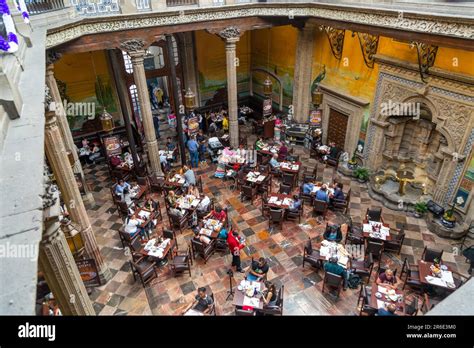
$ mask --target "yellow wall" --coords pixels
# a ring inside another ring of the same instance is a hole
[[[224,41],[217,36],[202,30],[195,32],[195,37],[197,61],[197,67],[199,74],[199,84],[200,88],[201,102],[211,99],[215,92],[221,88],[225,88],[227,83],[226,72],[226,54]],[[237,78],[239,93],[243,94],[248,91],[248,84],[250,60],[250,36],[247,31],[240,39],[237,44],[236,54],[237,74]]]
[[[95,88],[96,74],[101,77],[104,84],[110,84],[110,78],[105,54],[104,50],[91,52],[74,54],[65,54],[55,65],[55,77],[66,84],[66,92],[69,98],[74,102],[87,101],[91,101],[95,100]]]

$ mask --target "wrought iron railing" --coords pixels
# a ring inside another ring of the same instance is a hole
[[[64,0],[26,0],[25,2],[28,10],[31,15],[54,11],[63,9],[67,7]]]

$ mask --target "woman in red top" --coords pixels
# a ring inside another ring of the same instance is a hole
[[[226,213],[220,206],[216,206],[216,208],[209,213],[209,214],[204,217],[204,219],[210,218],[221,221],[221,222],[225,222],[226,218],[227,218]]]
[[[232,254],[232,266],[235,266],[237,271],[241,273],[245,273],[244,272],[241,267],[240,252],[240,250],[244,248],[246,246],[243,244],[241,244],[241,239],[236,231],[232,231],[232,233],[229,233],[227,239],[228,246]]]

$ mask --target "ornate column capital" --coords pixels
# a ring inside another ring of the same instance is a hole
[[[62,54],[55,51],[55,50],[50,49],[46,51],[46,65],[49,69],[50,66],[52,69],[52,65],[62,57]]]
[[[233,43],[237,42],[244,33],[244,31],[234,26],[230,26],[223,29],[212,30],[208,30],[208,32],[212,34],[216,34],[223,40],[228,43]]]
[[[127,52],[131,57],[143,57],[145,54],[145,52],[149,45],[149,43],[142,39],[130,39],[120,43],[120,49]]]

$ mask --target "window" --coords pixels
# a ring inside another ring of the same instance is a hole
[[[127,52],[123,51],[122,51],[124,62],[126,72],[131,74],[132,72],[133,74],[133,67],[130,56],[129,56]]]
[[[142,118],[141,116],[139,99],[138,98],[137,88],[135,84],[134,84],[129,87],[129,91],[132,102],[133,109],[136,114],[139,115],[140,119]]]

